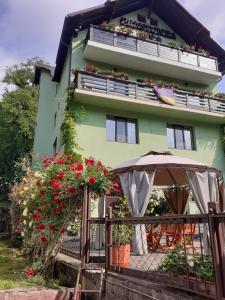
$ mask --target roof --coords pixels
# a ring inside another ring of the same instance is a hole
[[[35,67],[35,73],[34,80],[34,84],[39,84],[40,82],[41,71],[43,70],[49,72],[51,76],[52,77],[53,77],[55,70],[55,68],[49,65],[41,64],[37,64]]]
[[[98,25],[104,20],[110,20],[113,18],[118,17],[131,12],[145,7],[149,7],[154,12],[164,21],[186,42],[190,44],[196,43],[209,50],[213,56],[218,57],[219,66],[219,70],[224,73],[225,69],[225,51],[216,41],[211,38],[209,30],[195,18],[176,0],[116,0],[118,1],[107,0],[104,4],[84,10],[69,14],[65,18],[60,41],[56,59],[56,66],[53,78],[53,80],[58,81],[60,80],[61,75],[68,48],[72,37],[77,35],[78,31],[88,28],[90,24]]]
[[[213,167],[211,167],[203,163],[184,157],[175,156],[168,153],[164,154],[153,152],[157,154],[145,155],[141,157],[128,161],[121,163],[113,168],[112,175],[114,180],[118,175],[135,171],[143,171],[150,172],[155,171],[154,185],[171,185],[176,184],[183,185],[188,184],[187,171],[198,172],[206,172],[206,171],[221,175],[222,171]]]

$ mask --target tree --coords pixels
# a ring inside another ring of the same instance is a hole
[[[15,181],[19,180],[23,174],[25,165],[31,160],[31,155],[33,143],[35,124],[35,120],[37,105],[37,88],[33,85],[34,73],[34,68],[37,63],[43,63],[41,59],[36,58],[32,59],[28,59],[26,63],[15,65],[6,69],[6,73],[3,82],[14,87],[12,91],[7,88],[0,103],[0,179],[0,194],[6,194]]]

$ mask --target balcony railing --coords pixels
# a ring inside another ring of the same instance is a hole
[[[77,88],[80,89],[103,94],[129,98],[132,99],[143,100],[149,102],[162,103],[157,96],[154,90],[154,87],[149,85],[132,81],[122,80],[109,77],[97,74],[88,73],[83,71],[79,71],[76,78],[77,82]],[[178,90],[174,90],[174,98],[176,102],[175,106],[211,112],[225,114],[225,101],[224,101],[210,97],[202,97],[192,93],[186,91]]]
[[[172,47],[168,45],[152,41],[147,41],[134,37],[129,36],[126,34],[112,31],[100,28],[96,26],[90,26],[90,40],[96,42],[125,49],[136,52],[149,55],[154,56],[173,61],[207,69],[214,71],[218,71],[218,67],[217,58],[213,57],[206,57],[196,52],[188,52]]]

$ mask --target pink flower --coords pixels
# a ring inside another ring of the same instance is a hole
[[[89,183],[93,184],[94,183],[96,182],[96,178],[94,176],[90,176],[92,177],[89,177]]]

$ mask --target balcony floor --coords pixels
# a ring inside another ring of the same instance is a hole
[[[101,43],[88,40],[84,53],[84,57],[90,60],[118,66],[132,69],[136,70],[140,70],[144,72],[155,74],[197,83],[205,85],[209,85],[216,82],[222,75],[220,72],[196,66],[191,65],[186,63],[178,62],[164,58],[142,53],[137,52]]]

